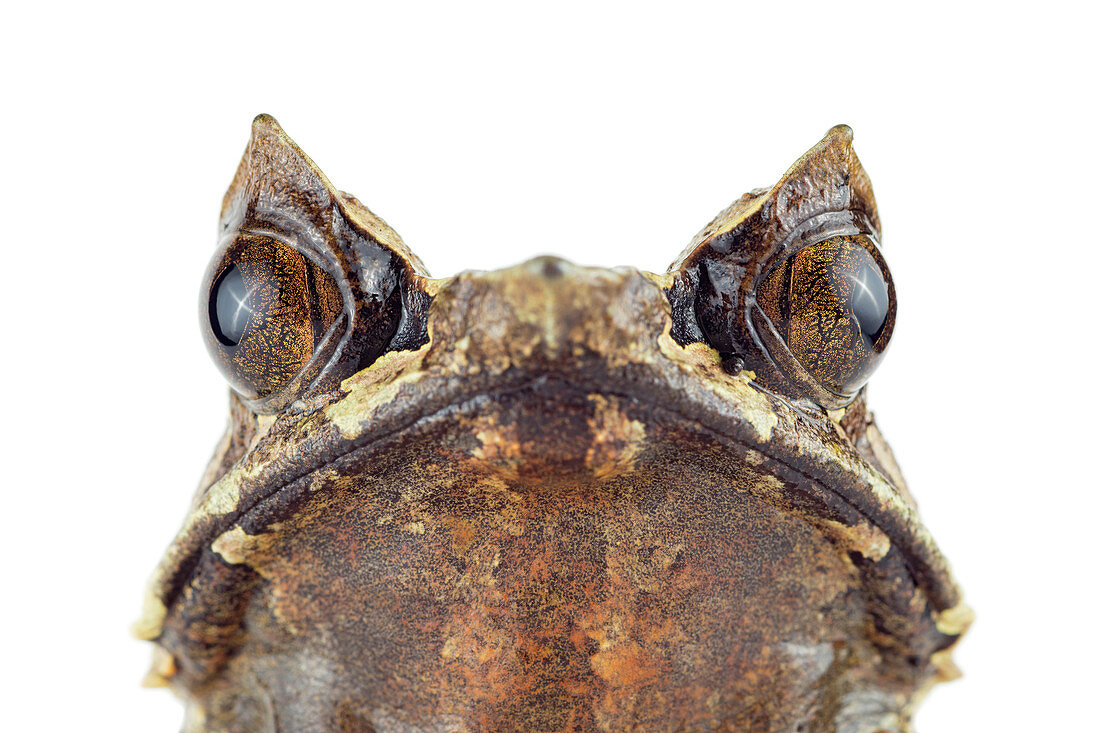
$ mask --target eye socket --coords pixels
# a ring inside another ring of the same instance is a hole
[[[214,258],[208,271],[201,306],[204,335],[208,350],[232,387],[247,399],[263,398],[282,388],[309,363],[326,333],[340,315],[343,303],[336,280],[306,256],[284,242],[260,235],[242,234]]]
[[[798,250],[767,275],[757,288],[757,302],[800,364],[822,387],[839,396],[852,396],[868,379],[882,358],[892,334],[896,310],[894,287],[886,264],[873,241],[864,235],[834,237]]]

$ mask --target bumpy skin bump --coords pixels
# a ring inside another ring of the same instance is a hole
[[[685,258],[666,275],[584,268],[546,257],[498,272],[465,273],[447,281],[428,281],[410,265],[404,278],[402,327],[425,338],[401,341],[334,387],[306,383],[289,409],[262,417],[234,396],[229,433],[211,463],[187,521],[154,577],[140,633],[160,647],[154,676],[173,687],[187,703],[186,730],[481,731],[906,731],[920,693],[952,672],[947,654],[969,619],[947,566],[920,523],[892,457],[860,395],[847,406],[826,412],[795,388],[785,394],[761,387],[761,379],[792,385],[786,375],[731,371],[696,322],[700,261],[717,257],[715,248]],[[801,216],[815,207],[786,196],[783,215]]]

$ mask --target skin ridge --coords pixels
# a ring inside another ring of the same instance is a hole
[[[245,506],[213,519],[211,528],[203,533],[204,541],[179,568],[169,585],[164,599],[165,605],[170,607],[193,577],[203,552],[216,537],[236,524],[250,524],[246,529],[251,535],[261,530],[266,523],[249,523],[249,516],[271,501],[277,500],[280,494],[342,458],[385,442],[421,423],[457,410],[474,401],[521,391],[543,381],[554,378],[550,374],[527,378],[519,382],[459,397],[436,409],[415,413],[400,424],[381,433],[371,433],[367,439],[356,438],[346,450],[322,454],[307,468],[287,479],[267,494],[253,499]],[[927,560],[919,564],[915,563],[913,542],[898,542],[905,537],[904,529],[891,522],[883,522],[831,488],[827,479],[815,476],[808,470],[773,454],[764,446],[747,442],[706,423],[700,416],[692,416],[653,399],[648,399],[627,390],[620,391],[566,380],[577,389],[606,396],[637,401],[650,410],[669,413],[680,419],[694,424],[721,441],[756,450],[810,482],[820,486],[862,518],[884,531],[893,543],[899,544],[909,572],[915,583],[929,594],[937,610],[942,611],[957,604],[954,589],[940,588],[941,579],[930,577]]]

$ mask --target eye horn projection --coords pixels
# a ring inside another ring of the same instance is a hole
[[[200,293],[200,321],[209,352],[233,389],[258,413],[278,412],[308,392],[328,389],[361,368],[368,366],[388,348],[418,345],[426,339],[422,315],[430,300],[418,285],[426,273],[393,230],[354,198],[335,190],[311,160],[285,134],[272,118],[262,115],[254,122],[253,135],[224,203],[220,225],[222,244],[212,259]]]
[[[425,269],[389,227],[352,197],[338,192],[272,119],[260,116],[253,139],[223,208],[223,245],[210,264],[200,305],[208,350],[232,387],[261,413],[283,409],[323,377],[327,387],[368,365],[387,349],[421,345],[427,337],[423,314],[430,300]],[[676,320],[728,359],[752,371],[767,388],[830,408],[849,404],[880,362],[892,334],[896,310],[893,281],[878,247],[878,219],[869,182],[851,148],[851,130],[835,128],[768,192],[742,197],[704,230],[669,271],[676,281],[669,294]],[[392,344],[399,324],[407,331]]]
[[[852,131],[837,125],[771,188],[743,195],[702,230],[671,268],[677,279],[669,292],[674,311],[680,311],[675,334],[681,343],[702,339],[716,349],[728,360],[753,372],[761,385],[787,397],[833,409],[848,405],[880,362],[893,332],[897,303],[890,272],[879,250],[880,226],[870,181],[851,147]],[[696,320],[682,314],[691,310]]]
[[[972,618],[948,565],[928,532],[868,403],[864,385],[892,340],[897,306],[871,187],[844,126],[834,128],[771,187],[742,196],[703,229],[665,273],[581,266],[547,255],[502,269],[433,279],[387,223],[331,183],[270,117],[260,116],[223,204],[216,249],[199,294],[205,344],[230,385],[228,430],[213,454],[181,528],[154,573],[136,632],[156,645],[149,683],[171,687],[186,705],[185,731],[750,731],[760,733],[910,732],[915,708],[931,685],[958,675],[949,655]]]

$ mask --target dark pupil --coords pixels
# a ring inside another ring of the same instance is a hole
[[[857,274],[845,273],[846,277],[850,279],[852,287],[850,298],[851,311],[869,348],[873,347],[878,340],[886,323],[889,306],[889,296],[886,283],[877,265],[873,262],[863,262]]]
[[[210,320],[214,334],[221,343],[228,346],[236,346],[243,336],[253,311],[252,294],[246,287],[240,270],[234,265],[225,271],[214,286],[211,294],[210,307]]]

